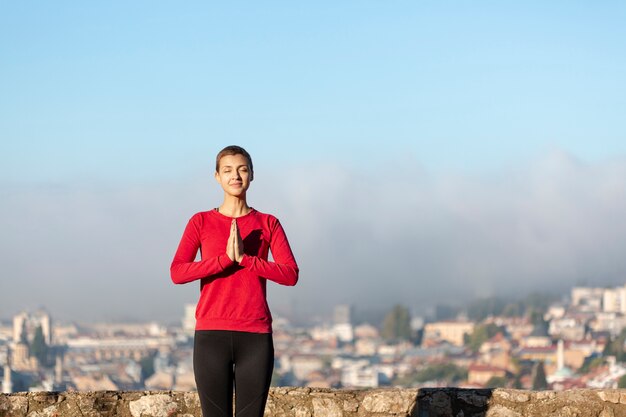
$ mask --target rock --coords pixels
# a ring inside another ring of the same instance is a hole
[[[313,406],[313,417],[343,417],[343,411],[335,401],[331,399],[327,398],[313,398],[312,402]]]
[[[508,408],[501,405],[496,405],[489,407],[484,417],[522,417],[522,414],[514,410]]]
[[[388,390],[384,391],[376,391],[370,394],[367,394],[362,401],[362,406],[365,411],[376,413],[399,414],[408,414],[414,399],[413,395],[404,396],[400,390]]]
[[[295,415],[295,417],[311,417],[311,412],[308,408],[304,407],[297,407],[294,409]]]
[[[446,388],[351,390],[338,390],[299,388],[280,388],[271,390],[265,412],[265,417],[480,417],[626,417],[626,390],[600,389],[582,389],[559,392],[547,391],[539,392],[503,389],[494,390]],[[28,393],[0,394],[0,417],[189,417],[201,415],[198,397],[196,392],[140,391],[110,391],[104,392]]]
[[[470,392],[458,392],[457,398],[464,403],[472,405],[478,408],[484,408],[488,401],[486,397]]]
[[[285,387],[277,387],[272,390],[272,394],[276,396],[281,395],[287,395],[290,391],[290,389]]]
[[[452,407],[449,395],[446,392],[438,391],[432,394],[429,407],[432,414],[426,414],[429,416],[448,416],[452,415]]]
[[[579,409],[579,408],[571,406],[565,406],[561,408],[553,415],[556,417],[580,417],[588,415],[584,413]]]
[[[615,415],[611,408],[604,408],[598,417],[615,417]]]
[[[416,405],[418,394],[418,389],[404,389],[400,390],[399,389],[400,397],[402,400],[402,406],[398,413],[409,414],[411,413]]]
[[[602,391],[598,391],[598,395],[602,401],[617,404],[620,402],[620,392],[615,390],[606,390]]]
[[[120,398],[116,392],[84,392],[82,393],[75,393],[73,402],[76,404],[81,414],[86,417],[98,417],[111,415],[115,415],[119,402],[119,397]],[[125,399],[129,399],[126,396]]]
[[[133,417],[170,417],[178,410],[178,406],[169,395],[164,395],[155,394],[143,396],[139,399],[129,403],[130,412]]]
[[[52,405],[40,411],[35,411],[27,414],[27,417],[58,417],[62,416],[58,409],[59,407],[56,405]]]
[[[353,400],[344,400],[343,405],[343,407],[344,411],[349,412],[357,412],[359,407],[359,403],[357,401]]]
[[[28,398],[26,395],[16,394],[9,396],[0,396],[0,416],[25,416],[28,410]]]
[[[556,395],[554,391],[537,391],[535,394],[535,398],[538,400],[552,399],[555,398]]]
[[[51,405],[57,403],[57,400],[58,394],[53,392],[47,393],[49,392],[39,392],[35,393],[31,396],[29,396],[30,400],[35,403],[44,405]]]
[[[301,395],[307,395],[311,393],[311,388],[295,388],[297,389],[292,389],[288,391],[288,395],[294,395],[292,396]]]
[[[376,393],[366,395],[362,403],[364,409],[369,412],[378,413],[390,413],[392,402],[388,395],[385,395],[385,393],[379,392],[374,392]]]
[[[496,389],[493,393],[493,397],[508,401],[520,403],[527,402],[530,400],[530,396],[527,392],[520,390],[508,390]]]
[[[185,392],[183,395],[183,401],[185,405],[187,408],[200,410],[200,404],[199,397],[196,391],[191,393]]]

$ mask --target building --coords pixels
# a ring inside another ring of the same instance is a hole
[[[38,369],[39,365],[38,361],[35,357],[31,357],[28,345],[24,343],[15,343],[12,349],[11,356],[11,360],[12,368],[18,371],[34,371]]]
[[[543,323],[538,323],[534,325],[533,330],[530,334],[525,337],[521,338],[521,345],[525,347],[548,347],[552,345],[552,340],[548,332],[548,328],[547,324]]]
[[[368,388],[379,387],[379,373],[373,366],[362,366],[358,364],[352,364],[354,365],[347,366],[342,369],[341,378],[341,384],[343,387],[362,388],[370,387]]]
[[[310,373],[322,370],[325,366],[323,360],[319,357],[315,355],[299,354],[301,355],[295,355],[290,358],[290,366],[292,371],[294,375],[297,379],[302,381],[306,381]]]
[[[188,335],[193,336],[194,332],[195,332],[196,318],[195,319],[196,305],[194,304],[185,304],[184,316],[182,320],[182,325],[184,332]]]
[[[14,343],[26,342],[33,339],[37,327],[41,327],[45,342],[48,346],[52,345],[52,322],[49,314],[42,310],[41,310],[33,314],[23,312],[13,317],[13,339]]]
[[[602,311],[609,313],[626,313],[626,286],[604,289],[602,303]]]
[[[352,306],[348,305],[337,305],[334,309],[333,320],[334,324],[333,326],[333,330],[338,340],[342,342],[348,343],[354,341],[354,334],[352,322]]]
[[[527,360],[535,362],[542,362],[546,365],[553,366],[556,370],[557,356],[557,350],[555,345],[544,347],[524,347],[517,350],[516,353],[517,358],[523,360]]]
[[[12,371],[10,365],[10,364],[8,357],[4,367],[4,373],[2,383],[2,392],[8,394],[13,392],[12,376],[11,373]]]
[[[426,341],[446,341],[456,346],[464,346],[464,336],[471,334],[474,330],[475,323],[464,321],[441,321],[439,322],[427,323],[424,328],[424,332],[423,339]]]
[[[571,291],[572,306],[577,307],[579,310],[584,311],[600,312],[602,308],[604,293],[604,288],[575,287],[573,287]]]
[[[354,334],[352,325],[348,323],[335,323],[333,328],[334,333],[339,341],[348,343],[354,341]]]
[[[352,306],[348,305],[337,305],[334,309],[333,320],[334,324],[352,324]]]
[[[365,323],[357,326],[354,329],[354,334],[355,338],[360,339],[374,339],[379,337],[379,332],[377,328],[369,324]]]
[[[586,332],[586,328],[585,323],[578,320],[574,317],[564,317],[560,318],[555,318],[550,321],[548,330],[548,334],[552,337],[568,340],[578,341],[584,339]]]
[[[500,377],[502,378],[506,377],[507,373],[506,369],[490,365],[484,364],[478,364],[474,363],[476,364],[471,364],[468,368],[468,383],[471,384],[486,385],[489,380],[494,377]]]
[[[595,318],[589,322],[589,326],[591,330],[597,332],[602,331],[606,331],[610,333],[614,337],[621,333],[622,329],[626,328],[626,318],[623,314],[619,313],[606,313],[602,312],[595,315]]]

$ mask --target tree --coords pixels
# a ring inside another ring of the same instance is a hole
[[[535,292],[530,294],[525,298],[524,303],[526,307],[534,310],[539,311],[543,314],[547,309],[551,302],[554,302],[555,296],[540,292]]]
[[[141,369],[141,377],[144,381],[155,373],[154,360],[157,353],[151,353],[146,356],[142,357],[139,362]]]
[[[488,297],[484,298],[481,298],[470,303],[467,309],[467,314],[470,319],[474,321],[481,321],[490,316],[496,316],[501,314],[505,306],[505,301],[498,297]]]
[[[382,337],[388,340],[408,340],[411,338],[410,315],[407,307],[400,305],[396,305],[386,316],[383,324]]]
[[[548,388],[548,384],[546,378],[544,366],[543,361],[538,361],[533,368],[532,377],[532,390],[544,390]]]
[[[580,374],[584,374],[588,373],[594,369],[598,367],[603,365],[605,361],[605,358],[601,356],[593,356],[585,358],[585,359],[582,366],[581,366],[577,372]]]
[[[432,364],[412,374],[397,378],[393,383],[397,385],[408,386],[418,383],[419,384],[434,381],[444,381],[448,383],[452,383],[466,380],[468,374],[467,369],[456,365],[452,363],[443,363],[439,364]]]
[[[19,343],[23,343],[24,344],[29,345],[29,344],[27,336],[26,324],[27,323],[23,322],[21,327],[20,338]]]
[[[524,307],[523,307],[521,302],[511,302],[504,307],[501,314],[506,317],[519,317],[523,315]]]
[[[467,369],[463,368],[451,363],[444,364],[434,364],[418,372],[416,379],[420,382],[424,382],[436,380],[446,380],[451,382],[455,382],[467,379]]]
[[[493,388],[499,388],[506,387],[507,381],[506,377],[494,376],[487,381],[486,386],[486,387]]]
[[[465,345],[470,348],[474,352],[478,352],[483,343],[489,339],[494,336],[500,331],[499,327],[492,323],[486,325],[477,325],[471,335],[466,335],[465,340]]]
[[[530,310],[529,308],[529,319],[531,323],[535,326],[546,326],[547,324],[543,317],[543,312],[539,309],[535,308],[531,308]]]
[[[624,349],[624,345],[626,342],[626,329],[623,329],[619,335],[615,339],[611,339],[605,346],[603,353],[603,357],[610,356],[615,356],[617,361],[621,362],[626,360],[626,353]]]
[[[445,320],[453,318],[459,314],[459,308],[447,305],[437,304],[435,307],[435,320]]]
[[[38,326],[36,329],[35,334],[31,343],[30,348],[30,353],[38,359],[39,363],[43,366],[48,366],[48,353],[49,349],[44,337],[42,327]]]

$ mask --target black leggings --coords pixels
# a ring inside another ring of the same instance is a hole
[[[235,392],[235,409],[237,417],[262,417],[270,385],[274,362],[274,353],[272,333],[255,333],[219,330],[199,330],[195,332],[193,357],[194,373],[202,410],[203,417],[232,417],[233,385]]]

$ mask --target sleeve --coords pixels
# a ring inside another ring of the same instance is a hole
[[[176,284],[184,284],[199,279],[206,278],[221,272],[235,264],[225,253],[211,258],[195,262],[196,253],[200,247],[199,216],[197,215],[190,219],[185,229],[170,268],[170,273],[172,281]]]
[[[274,261],[274,263],[256,256],[244,254],[242,260],[238,263],[241,267],[248,268],[253,271],[261,277],[275,282],[282,285],[293,286],[298,282],[299,270],[285,233],[279,221],[274,219],[275,222],[271,228],[270,248]]]

